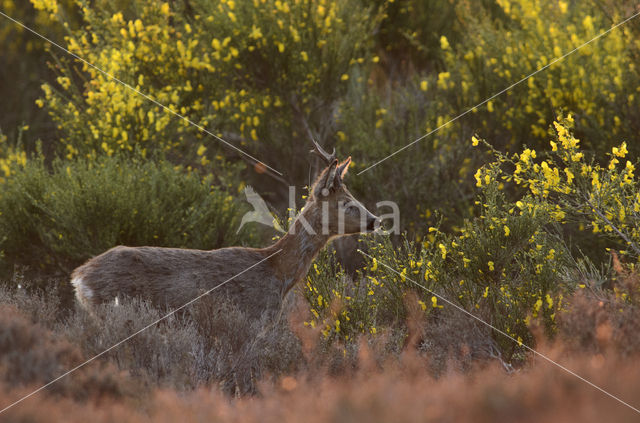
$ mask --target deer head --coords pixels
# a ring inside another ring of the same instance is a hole
[[[351,161],[351,156],[339,163],[335,155],[335,148],[331,154],[323,150],[314,140],[314,149],[310,151],[317,155],[328,165],[320,174],[311,188],[309,202],[320,209],[323,222],[323,229],[327,230],[329,236],[336,236],[367,232],[372,232],[380,227],[380,219],[367,210],[359,201],[354,198],[345,185],[343,179],[347,172]]]

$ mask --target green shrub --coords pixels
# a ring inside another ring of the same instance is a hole
[[[537,149],[546,148],[548,123],[562,110],[576,112],[576,134],[589,142],[585,147],[603,154],[622,139],[629,141],[631,148],[636,149],[639,130],[639,111],[637,57],[640,47],[636,34],[637,25],[630,21],[545,69],[466,116],[467,123],[498,148],[518,149],[524,144]],[[594,2],[511,0],[496,0],[506,18],[495,20],[487,13],[473,6],[460,4],[458,16],[466,22],[467,35],[444,51],[446,71],[438,76],[445,79],[438,90],[442,103],[441,112],[447,119],[479,103],[592,39],[633,14],[632,9],[621,4]]]
[[[0,187],[0,248],[4,253],[2,263],[6,270],[16,264],[27,265],[35,269],[56,267],[66,273],[89,258],[119,244],[136,246],[146,245],[209,249],[232,245],[242,245],[252,241],[246,230],[236,234],[243,208],[229,193],[214,185],[212,176],[202,177],[196,173],[177,168],[166,162],[136,161],[119,158],[102,158],[95,160],[54,161],[50,171],[41,157],[29,160],[24,168],[18,171]]]
[[[565,117],[560,116],[554,123],[551,133],[550,150],[540,152],[527,148],[521,152],[509,156],[499,152],[485,142],[492,150],[496,158],[495,162],[477,172],[476,176],[478,187],[496,178],[505,183],[525,190],[525,194],[518,203],[520,208],[531,208],[533,204],[543,205],[553,220],[563,225],[564,235],[585,252],[594,257],[602,256],[606,249],[614,248],[637,264],[640,254],[640,188],[635,173],[637,163],[630,161],[626,142],[612,148],[604,165],[602,160],[581,146],[581,141],[575,137],[573,131],[574,121],[572,115]]]
[[[54,127],[49,116],[35,105],[35,101],[41,94],[41,84],[45,81],[51,82],[55,80],[55,73],[46,64],[51,58],[48,53],[49,44],[36,35],[2,16],[0,27],[0,43],[3,47],[0,51],[0,79],[2,87],[2,102],[0,102],[0,129],[12,139],[16,136],[16,129],[27,125],[34,141],[39,138],[51,142],[55,137]],[[31,2],[20,0],[2,0],[2,12],[52,39],[62,39],[64,32],[61,26],[50,25],[47,13],[34,10]],[[70,4],[72,0],[61,0],[61,3]]]
[[[313,328],[318,327],[325,341],[329,343],[339,341],[346,344],[355,342],[360,334],[376,334],[378,325],[388,326],[405,316],[401,298],[390,298],[388,294],[394,290],[388,291],[385,287],[384,296],[377,289],[378,283],[374,280],[360,275],[353,280],[346,275],[337,262],[332,251],[323,249],[309,273],[305,285],[301,287],[304,296],[310,306],[311,318],[305,324]]]
[[[563,309],[563,298],[577,286],[579,281],[565,279],[566,269],[573,263],[555,224],[555,210],[541,200],[533,201],[509,201],[504,192],[504,184],[496,176],[499,171],[497,165],[483,170],[488,176],[481,185],[482,193],[477,202],[478,216],[465,221],[459,230],[446,233],[432,227],[423,243],[405,241],[398,247],[388,238],[369,240],[368,250],[373,259],[367,258],[368,265],[362,276],[352,283],[347,282],[324,260],[310,273],[305,293],[314,315],[309,325],[321,325],[326,339],[347,341],[359,333],[376,333],[382,327],[402,326],[407,319],[407,294],[414,291],[418,296],[418,303],[429,321],[438,320],[443,313],[452,314],[453,307],[432,293],[438,294],[511,336],[516,342],[496,332],[481,331],[493,338],[500,356],[507,360],[521,358],[520,342],[532,346],[534,339],[529,327],[533,320],[539,320],[551,335],[554,331],[556,314]]]
[[[457,19],[443,35],[435,46],[435,36],[426,36],[431,29],[402,28],[416,55],[401,55],[407,62],[433,57],[432,63],[402,73],[376,68],[364,83],[352,82],[337,115],[336,135],[338,152],[354,155],[356,170],[362,170],[437,128],[435,132],[364,173],[352,184],[355,191],[368,200],[395,200],[402,210],[403,228],[412,232],[435,223],[435,210],[442,211],[444,230],[460,225],[463,219],[471,215],[469,207],[473,199],[473,172],[488,156],[470,151],[467,141],[474,132],[480,134],[498,148],[513,152],[521,150],[523,145],[540,150],[548,146],[547,126],[561,110],[576,110],[574,131],[585,140],[585,147],[601,156],[624,139],[631,153],[635,153],[639,133],[637,56],[640,46],[636,40],[637,25],[630,23],[618,28],[452,123],[447,122],[590,39],[631,14],[630,8],[611,4],[598,5],[592,2],[537,2],[518,0],[481,5],[458,2],[453,7]],[[423,7],[404,0],[391,7],[406,10],[393,18],[412,21],[427,19]],[[397,35],[385,47],[399,46]]]
[[[447,227],[459,225],[463,218],[470,214],[470,205],[475,194],[472,179],[473,172],[482,162],[482,157],[474,154],[467,140],[474,134],[468,125],[458,122],[456,126],[451,125],[420,141],[368,170],[360,176],[356,174],[395,152],[444,123],[437,112],[441,105],[428,90],[422,90],[423,83],[436,84],[435,78],[421,80],[416,78],[398,86],[389,87],[388,93],[383,94],[371,90],[366,83],[352,83],[343,103],[337,121],[338,135],[337,150],[342,155],[353,154],[355,163],[348,182],[350,188],[363,202],[372,204],[383,200],[396,202],[401,212],[401,228],[420,235],[429,224],[433,225],[437,222],[436,211],[447,218],[442,224]],[[380,213],[389,213],[387,208]]]
[[[299,163],[301,155],[307,156],[309,148],[303,125],[294,109],[299,108],[315,129],[321,130],[332,118],[334,104],[345,91],[355,71],[368,67],[372,59],[371,45],[375,26],[380,18],[376,11],[359,0],[338,2],[222,1],[159,2],[155,0],[136,0],[129,3],[105,1],[90,2],[79,0],[83,24],[78,27],[69,26],[65,45],[73,52],[198,124],[222,136],[266,163],[288,173],[288,178],[300,183],[307,180],[306,169],[293,165]],[[70,156],[113,153],[118,151],[169,152],[172,158],[181,162],[206,164],[219,153],[238,161],[237,153],[93,68],[65,58],[61,58],[57,84],[43,84],[44,96],[38,103],[48,109],[61,130],[64,153]],[[37,1],[38,8],[50,11],[55,22],[65,23],[65,15],[55,0]]]

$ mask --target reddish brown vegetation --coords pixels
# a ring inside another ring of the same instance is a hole
[[[508,374],[497,360],[472,363],[465,372],[453,365],[435,378],[430,360],[415,345],[419,340],[410,340],[400,357],[382,353],[373,342],[370,347],[363,341],[352,365],[342,365],[340,375],[327,371],[332,359],[323,359],[315,342],[317,334],[301,325],[296,332],[302,342],[303,366],[292,373],[264,379],[257,386],[258,395],[234,398],[222,392],[215,383],[193,389],[152,388],[148,383],[142,391],[135,375],[119,374],[107,360],[98,360],[0,415],[0,421],[22,422],[41,421],[143,422],[206,421],[308,421],[380,422],[395,421],[470,421],[483,422],[506,421],[633,421],[640,417],[636,412],[554,365],[534,355],[523,368]],[[640,314],[636,305],[637,284],[634,275],[619,274],[615,292],[582,290],[573,296],[567,312],[562,315],[554,343],[539,337],[538,350],[633,406],[640,407],[640,393],[636,383],[640,379],[638,325]],[[0,313],[0,374],[4,388],[0,394],[1,408],[81,361],[79,349],[42,326],[31,322],[12,307],[5,307]],[[424,332],[420,325],[414,325],[414,331]]]

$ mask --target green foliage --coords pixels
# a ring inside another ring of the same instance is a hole
[[[313,315],[307,325],[319,327],[328,342],[352,342],[361,334],[374,338],[389,328],[402,330],[414,294],[427,322],[442,322],[452,307],[413,283],[412,279],[530,346],[533,341],[529,323],[538,318],[551,334],[567,293],[585,283],[587,267],[607,267],[609,249],[620,250],[622,259],[635,264],[640,253],[640,189],[634,173],[640,126],[637,61],[640,51],[637,23],[630,22],[556,63],[551,63],[633,13],[633,2],[550,0],[416,1],[375,2],[315,0],[183,1],[34,0],[36,25],[67,34],[62,44],[79,56],[201,126],[220,135],[286,174],[276,185],[258,165],[240,178],[241,156],[96,69],[65,55],[53,56],[57,81],[42,84],[43,97],[35,103],[49,112],[61,134],[58,153],[70,161],[55,160],[49,170],[41,159],[29,160],[19,137],[0,135],[0,243],[3,266],[61,267],[66,271],[92,255],[118,244],[208,248],[252,242],[248,234],[235,234],[241,209],[229,193],[249,179],[262,195],[282,196],[286,183],[301,185],[309,179],[307,124],[323,146],[337,148],[339,156],[352,155],[356,173],[391,154],[395,155],[347,183],[366,204],[393,199],[399,206],[407,236],[399,245],[388,239],[368,239],[366,249],[374,258],[353,282],[344,275],[330,254],[322,252],[303,289]],[[501,356],[509,359],[520,351],[517,343],[492,333]],[[455,121],[447,122],[547,64],[547,68]],[[8,63],[15,63],[20,50],[12,32],[0,27],[0,40],[8,40]],[[490,140],[489,152],[471,149],[475,134]],[[574,111],[574,117],[559,118],[550,134],[546,126],[562,111]],[[5,0],[6,11],[20,13],[14,0]],[[140,156],[169,161],[144,163]],[[192,167],[216,176],[201,178]],[[598,275],[600,286],[611,275]]]
[[[345,282],[342,276],[326,279],[336,271],[316,267],[316,276],[311,271],[305,292],[315,317],[309,324],[322,322],[326,339],[336,334],[346,334],[343,339],[348,341],[353,334],[365,332],[376,333],[376,325],[390,326],[407,318],[406,302],[408,292],[416,292],[419,298],[419,305],[430,318],[437,318],[441,308],[453,308],[434,293],[477,316],[514,338],[515,342],[496,332],[492,335],[503,357],[510,359],[519,349],[518,341],[530,345],[535,341],[529,327],[533,319],[539,320],[551,334],[554,330],[556,313],[562,310],[564,296],[575,288],[577,283],[562,279],[563,271],[569,264],[569,254],[554,225],[553,209],[543,202],[536,204],[532,198],[525,207],[521,201],[511,202],[506,199],[502,182],[494,176],[498,171],[497,166],[486,170],[486,175],[492,175],[482,185],[482,195],[476,203],[479,209],[478,217],[466,220],[457,233],[445,233],[436,228],[430,228],[428,240],[421,245],[409,241],[397,247],[387,239],[372,241],[369,246],[369,254],[373,257],[363,275],[352,283]]]
[[[517,204],[522,209],[532,209],[540,205],[546,209],[553,220],[567,227],[566,232],[579,242],[604,236],[607,247],[617,249],[636,263],[640,255],[640,189],[635,173],[636,165],[626,158],[629,153],[626,142],[612,148],[605,166],[601,165],[593,155],[583,149],[572,131],[574,124],[573,116],[569,115],[554,122],[553,139],[550,143],[551,151],[539,153],[528,148],[518,154],[507,156],[497,151],[485,142],[493,151],[497,161],[477,171],[476,177],[478,186],[482,186],[488,181],[497,179],[524,189],[526,193]],[[597,255],[597,251],[588,251],[588,245],[578,245],[587,252]]]
[[[133,161],[121,158],[101,158],[95,161],[79,160],[69,161],[55,160],[50,171],[41,157],[29,160],[25,166],[3,184],[0,196],[0,250],[4,251],[3,266],[9,268],[14,264],[30,265],[34,268],[56,266],[68,272],[85,260],[116,245],[147,245],[211,249],[229,245],[247,244],[251,238],[246,231],[236,234],[243,209],[230,194],[212,184],[212,177],[203,178],[196,173],[177,168],[165,162]]]
[[[604,9],[592,2],[580,2],[516,0],[483,5],[458,2],[454,8],[456,18],[435,44],[434,37],[416,36],[425,48],[404,59],[418,62],[436,48],[439,66],[413,69],[402,76],[387,67],[376,68],[366,83],[351,86],[338,115],[337,150],[353,155],[357,170],[362,170],[414,141],[419,141],[363,174],[355,190],[373,200],[388,199],[398,202],[403,213],[403,228],[413,231],[422,227],[421,223],[435,224],[434,212],[439,209],[445,217],[444,227],[459,226],[461,221],[471,214],[468,206],[473,198],[473,170],[480,166],[486,156],[469,151],[467,141],[474,132],[486,137],[494,147],[517,152],[525,144],[532,148],[543,149],[547,146],[547,126],[561,110],[574,111],[576,133],[587,141],[585,147],[602,155],[623,140],[628,142],[629,150],[634,154],[639,132],[637,59],[640,46],[637,42],[637,26],[631,23],[616,29],[448,125],[450,120],[596,36],[632,13],[627,7],[607,5]],[[411,21],[423,18],[416,2],[404,1],[395,6],[413,11]]]
[[[46,54],[49,45],[38,36],[26,30],[3,16],[0,16],[0,64],[0,82],[2,98],[0,105],[0,128],[12,141],[20,129],[27,125],[34,141],[39,138],[51,142],[55,136],[51,119],[37,107],[34,102],[41,94],[40,86],[45,81],[54,81],[54,74],[47,65],[47,61],[50,57]],[[55,39],[62,39],[63,32],[60,26],[51,25],[47,13],[34,10],[30,1],[14,0],[2,0],[0,7],[3,13],[46,36]],[[2,155],[3,147],[0,143],[0,160]],[[71,0],[62,0],[63,4]]]
[[[546,125],[562,110],[576,112],[576,132],[589,141],[588,148],[603,153],[622,140],[637,139],[639,118],[637,57],[640,47],[636,34],[638,27],[631,22],[614,30],[554,64],[552,62],[582,45],[631,15],[633,9],[620,3],[604,5],[597,2],[514,0],[496,0],[506,19],[494,20],[486,13],[473,6],[460,7],[458,15],[467,22],[467,35],[450,48],[444,49],[446,72],[439,74],[439,78],[447,77],[442,114],[451,117],[481,102],[544,66],[549,67],[479,108],[465,120],[498,148],[519,148],[523,143],[535,148],[545,147],[547,140]]]
[[[321,252],[307,278],[306,284],[302,289],[304,297],[309,303],[312,317],[305,325],[319,328],[325,341],[329,343],[339,341],[346,344],[355,342],[361,334],[375,335],[380,327],[385,327],[402,322],[405,316],[402,300],[403,293],[394,286],[387,287],[374,278],[361,275],[353,280],[344,274],[332,253],[326,250]]]
[[[199,125],[223,136],[278,169],[292,172],[301,183],[308,174],[298,166],[289,170],[289,164],[298,162],[300,154],[308,155],[308,140],[300,136],[304,128],[297,110],[319,129],[331,120],[333,104],[343,95],[351,78],[371,64],[370,40],[379,18],[376,11],[357,0],[338,2],[225,1],[219,2],[203,1],[159,3],[154,0],[136,0],[125,5],[107,1],[89,2],[78,0],[84,25],[70,28],[65,44],[74,53]],[[237,161],[236,152],[223,148],[221,143],[93,68],[64,59],[56,84],[43,84],[44,96],[38,103],[47,107],[63,134],[62,141],[69,157],[139,150],[144,154],[155,151],[170,152],[170,157],[181,162],[206,164],[220,151]],[[56,0],[38,1],[38,7],[49,10]],[[65,16],[57,7],[52,19],[64,23]]]
[[[423,88],[437,82],[431,78],[409,82],[404,86],[395,87],[386,95],[371,93],[365,83],[351,84],[350,89],[341,107],[338,122],[337,151],[355,156],[354,173],[373,167],[358,177],[349,178],[348,184],[357,197],[372,202],[386,200],[395,202],[401,211],[402,228],[420,234],[425,226],[436,223],[436,210],[447,219],[442,223],[448,227],[459,224],[463,217],[469,215],[470,205],[474,195],[474,187],[470,184],[472,171],[481,164],[480,156],[474,158],[468,140],[473,134],[465,124],[454,128],[449,126],[429,137],[423,137],[425,130],[431,131],[445,123],[438,114],[441,103],[435,100],[435,94]],[[397,152],[411,142],[423,138],[409,148],[376,165],[377,161]]]

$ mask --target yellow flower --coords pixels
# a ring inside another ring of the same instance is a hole
[[[433,277],[433,273],[430,268],[430,263],[429,261],[425,270],[424,279],[427,281]]]
[[[539,311],[542,306],[543,302],[542,299],[539,298],[536,302],[534,306],[534,309],[536,313]]]
[[[574,179],[574,175],[570,169],[569,168],[565,168],[565,171],[564,169],[567,179],[567,184],[571,184],[573,179]]]
[[[612,149],[612,153],[617,157],[624,158],[628,152],[626,142],[623,142],[621,146],[618,148],[619,147],[615,147]]]
[[[472,137],[472,145],[474,146],[478,146],[479,142],[479,140],[475,135],[473,136]]]
[[[428,86],[428,82],[426,80],[422,80],[420,84],[420,89],[423,91],[427,91]]]
[[[446,50],[450,48],[450,46],[446,36],[442,35],[440,38],[440,42],[441,48],[442,50]]]
[[[555,249],[550,249],[547,256],[546,257],[547,260],[552,260],[554,258],[555,254]]]
[[[504,225],[504,228],[505,236],[509,236],[510,234],[510,228],[506,225]]]
[[[442,259],[446,259],[447,254],[447,250],[444,244],[440,243],[439,244],[438,246],[441,251],[441,253]]]
[[[567,12],[568,7],[568,3],[564,1],[559,1],[558,4],[560,10],[563,14]]]
[[[488,261],[488,266],[490,271],[494,271],[495,267],[495,265],[493,261]]]
[[[372,259],[373,263],[371,267],[370,268],[371,271],[376,271],[378,267],[377,259],[375,258]]]
[[[262,37],[263,35],[260,28],[255,26],[256,25],[252,25],[252,29],[249,35],[250,38],[254,39],[258,39]]]
[[[438,74],[438,79],[437,84],[439,88],[443,89],[447,89],[448,85],[447,81],[450,77],[450,73],[448,72],[442,72]]]
[[[349,79],[349,75],[348,74],[344,74],[341,76],[341,80],[344,81],[348,80]]]
[[[476,186],[478,187],[482,187],[482,170],[480,167],[474,175],[475,178],[477,182],[476,181]]]

